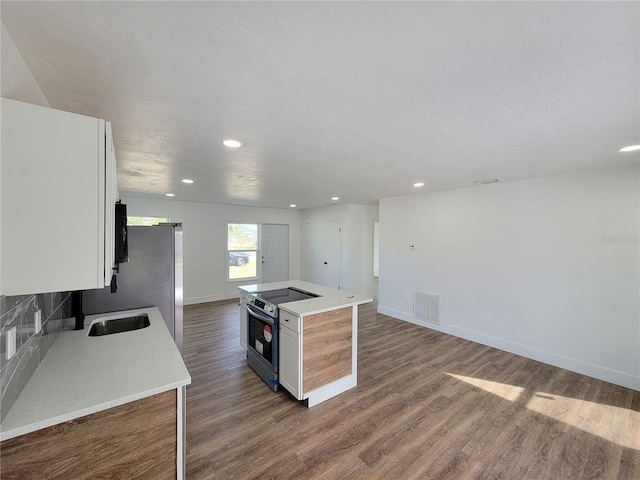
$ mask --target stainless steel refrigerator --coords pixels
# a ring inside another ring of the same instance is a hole
[[[178,347],[182,353],[183,335],[183,240],[182,223],[168,223],[155,226],[128,226],[128,244],[129,262],[120,264],[117,276],[117,291],[112,294],[109,287],[95,290],[87,290],[83,292],[82,307],[85,315],[153,306],[159,309]]]

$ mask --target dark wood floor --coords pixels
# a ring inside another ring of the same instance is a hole
[[[187,479],[197,479],[477,479],[612,479],[631,480],[640,479],[640,393],[381,315],[375,312],[375,305],[364,306],[359,316],[358,387],[308,410],[283,392],[273,393],[246,364],[243,350],[239,346],[237,301],[203,304],[185,307],[184,338],[184,358],[193,380],[187,391]]]

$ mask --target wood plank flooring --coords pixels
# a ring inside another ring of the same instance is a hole
[[[359,316],[358,387],[308,410],[283,392],[273,393],[246,364],[244,353],[239,344],[237,300],[187,306],[184,310],[184,358],[194,382],[187,389],[187,479],[427,479],[607,479],[634,480],[640,478],[640,393],[375,313],[375,304],[364,305]]]

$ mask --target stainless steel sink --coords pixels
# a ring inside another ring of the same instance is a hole
[[[140,315],[122,318],[110,319],[103,320],[92,324],[89,331],[89,336],[100,336],[131,331],[148,327],[150,324],[149,319],[147,314],[142,314]]]

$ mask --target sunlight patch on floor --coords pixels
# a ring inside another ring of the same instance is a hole
[[[529,409],[564,423],[625,447],[640,450],[640,412],[623,408],[576,399],[543,392],[536,392],[527,405]]]
[[[516,401],[524,390],[524,388],[497,382],[471,377],[449,373],[447,375],[474,386],[493,394],[510,401]]]
[[[578,428],[588,433],[625,447],[640,450],[640,412],[624,408],[538,391],[533,394],[526,407],[530,410],[563,423],[568,427]],[[510,401],[516,401],[525,390],[524,388],[488,380],[455,374],[446,373],[451,377]]]

